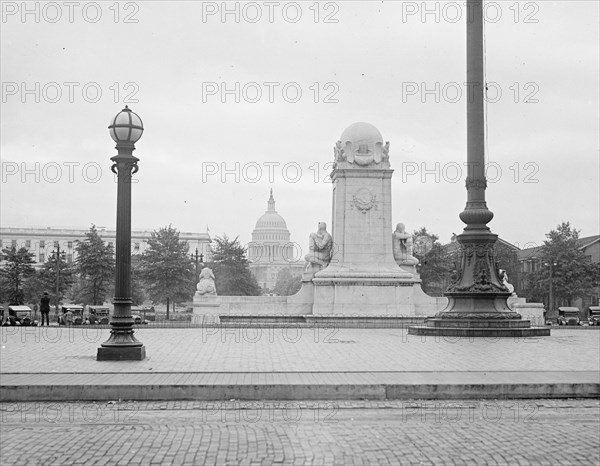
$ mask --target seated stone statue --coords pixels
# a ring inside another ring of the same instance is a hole
[[[307,264],[305,271],[311,271],[315,272],[327,266],[331,260],[331,255],[333,243],[331,235],[326,230],[326,222],[319,222],[318,227],[318,231],[315,233],[311,233],[309,237],[309,253],[305,257]]]
[[[199,276],[199,281],[197,285],[197,294],[202,296],[207,295],[216,295],[215,276],[210,268],[204,267]]]
[[[402,223],[398,223],[396,229],[392,235],[394,259],[399,266],[416,266],[419,262],[419,260],[413,256],[413,241],[412,236],[405,231],[405,225]]]
[[[501,269],[499,271],[499,277],[501,280],[503,284],[507,289],[513,296],[516,296],[516,293],[514,291],[514,287],[508,280],[508,275],[506,271],[507,270]]]

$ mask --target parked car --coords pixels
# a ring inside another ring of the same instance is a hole
[[[69,320],[71,325],[81,325],[84,323],[83,312],[83,306],[77,305],[63,305],[61,309],[63,314],[59,318],[59,325],[69,325]]]
[[[559,314],[558,319],[558,325],[562,325],[575,326],[581,325],[579,314],[579,309],[576,307],[559,307],[558,310]]]
[[[8,308],[8,315],[6,320],[3,325],[9,325],[14,326],[18,325],[23,326],[37,326],[38,322],[34,319],[33,314],[33,310],[29,306],[19,305],[9,305]]]
[[[600,306],[589,306],[589,313],[588,322],[590,326],[600,326]]]
[[[156,314],[155,310],[153,306],[131,306],[131,312],[134,317],[135,323],[140,324],[146,324],[150,321],[156,321]]]
[[[110,309],[105,306],[88,306],[88,310],[90,323],[99,324],[109,324],[110,318]]]

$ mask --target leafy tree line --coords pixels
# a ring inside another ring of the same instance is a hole
[[[114,249],[112,244],[104,242],[93,225],[83,240],[76,243],[77,260],[69,265],[61,256],[51,255],[39,270],[34,269],[34,256],[25,248],[5,248],[1,251],[3,264],[0,270],[0,303],[18,304],[37,303],[43,291],[49,291],[54,305],[66,300],[84,304],[102,304],[111,299],[114,292]],[[144,253],[132,256],[132,298],[135,305],[148,299],[155,303],[173,304],[191,300],[198,280],[187,242],[180,239],[178,231],[170,225],[152,233]],[[579,231],[571,227],[568,222],[564,222],[549,233],[539,253],[541,267],[528,275],[528,300],[547,301],[551,282],[556,303],[563,302],[567,304],[590,293],[599,286],[600,268],[599,263],[591,263],[578,246]],[[240,245],[238,237],[231,239],[226,234],[214,238],[212,248],[212,260],[202,265],[211,268],[214,273],[218,295],[243,296],[260,295],[261,289],[250,271],[246,248]],[[439,237],[423,227],[414,232],[414,254],[420,261],[418,268],[425,292],[432,295],[441,295],[450,275],[460,264],[459,250],[450,253],[439,241]],[[496,246],[496,258],[500,268],[506,269],[513,284],[518,284],[519,265],[515,252],[501,244]],[[274,292],[279,295],[292,295],[300,289],[301,277],[284,268],[278,275]]]
[[[6,248],[2,250],[3,266],[0,270],[0,302],[12,304],[38,303],[43,291],[49,291],[54,305],[67,301],[84,304],[100,305],[112,298],[114,291],[115,258],[113,244],[104,242],[93,224],[84,240],[76,242],[77,259],[69,265],[62,256],[51,255],[39,270],[34,269],[34,255],[25,248]],[[132,255],[131,279],[133,304],[140,304],[148,298],[154,303],[167,303],[167,316],[171,306],[192,299],[197,281],[194,264],[190,256],[188,243],[180,239],[178,231],[170,225],[152,232],[143,255]],[[225,235],[214,239],[212,262],[203,265],[214,269],[218,294],[225,295],[260,295],[260,288],[248,269],[247,250],[239,244],[238,238],[231,240]]]
[[[537,269],[527,275],[529,293],[527,297],[532,300],[549,302],[550,287],[552,287],[555,308],[562,304],[571,306],[575,299],[584,297],[592,293],[594,289],[600,286],[600,263],[593,263],[580,248],[579,239],[579,231],[572,227],[569,222],[563,222],[546,235],[547,239],[541,247],[538,256],[539,260]]]

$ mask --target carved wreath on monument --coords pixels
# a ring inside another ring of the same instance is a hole
[[[367,188],[360,188],[353,196],[354,205],[358,209],[364,214],[369,210],[373,208],[377,209],[377,205],[376,196]]]

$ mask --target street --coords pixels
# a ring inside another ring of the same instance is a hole
[[[375,402],[369,401],[253,402],[247,401],[209,402],[185,401],[177,402],[39,403],[0,403],[1,422],[1,463],[5,465],[28,464],[60,465],[149,464],[294,464],[406,464],[549,465],[600,464],[600,403],[595,399],[578,400],[520,400],[452,401],[430,400]]]

